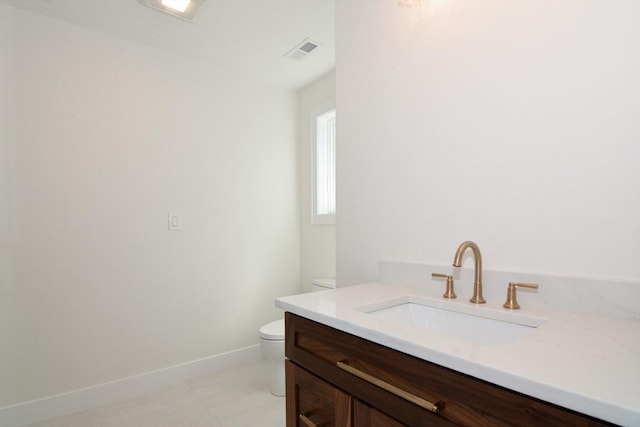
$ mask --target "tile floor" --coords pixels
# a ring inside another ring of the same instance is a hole
[[[145,393],[137,397],[97,407],[73,414],[33,424],[28,427],[250,427],[285,427],[285,399],[273,396],[269,392],[267,363],[263,360],[258,362],[227,370],[210,376],[197,378],[187,382]]]

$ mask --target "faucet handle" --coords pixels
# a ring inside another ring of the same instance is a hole
[[[432,278],[446,278],[446,291],[443,295],[443,297],[449,299],[453,299],[457,298],[457,296],[454,291],[454,283],[453,276],[439,273],[432,273]]]
[[[508,286],[507,293],[507,297],[506,301],[503,305],[504,308],[511,309],[519,309],[520,307],[517,301],[516,296],[516,288],[520,287],[536,289],[540,286],[536,283],[510,282]]]

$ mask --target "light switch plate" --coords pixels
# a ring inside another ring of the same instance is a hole
[[[182,221],[181,214],[178,212],[169,212],[168,215],[168,229],[171,231],[178,231],[182,230]]]

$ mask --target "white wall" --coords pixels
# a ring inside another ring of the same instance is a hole
[[[3,99],[2,129],[9,128],[2,140],[2,227],[0,373],[0,403],[8,405],[109,381],[257,344],[257,327],[282,315],[272,304],[275,296],[296,293],[299,288],[299,237],[297,171],[297,93],[217,76],[216,71],[147,47],[0,5],[0,23],[0,40],[13,40],[9,48],[3,42],[2,63],[10,77],[11,99]],[[167,212],[182,212],[183,232],[167,231]]]
[[[315,81],[299,91],[299,133],[300,155],[299,159],[300,183],[300,262],[301,285],[304,291],[311,290],[313,279],[320,278],[335,277],[336,263],[336,250],[335,225],[323,225],[311,224],[311,199],[312,195],[311,186],[311,152],[313,145],[313,139],[311,122],[313,110],[319,106],[335,102],[335,76],[332,72]]]
[[[561,1],[453,1],[427,2],[419,9],[402,9],[393,1],[337,2],[337,30],[336,95],[341,118],[338,124],[338,176],[337,273],[339,285],[376,279],[376,263],[384,258],[450,266],[456,247],[468,238],[480,244],[486,269],[544,273],[640,281],[640,43],[640,1],[585,2]]]

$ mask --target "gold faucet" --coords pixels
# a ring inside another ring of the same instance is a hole
[[[540,286],[536,283],[510,282],[508,286],[507,297],[506,301],[503,305],[504,308],[515,310],[520,309],[520,306],[517,301],[516,294],[516,287],[521,287],[533,289],[536,289]]]
[[[446,280],[446,290],[444,294],[443,293],[443,297],[449,299],[454,299],[458,297],[455,293],[454,288],[454,283],[453,276],[439,273],[432,273],[432,278],[445,278]]]
[[[458,248],[455,255],[453,263],[453,267],[461,267],[462,263],[462,257],[465,251],[470,247],[474,255],[475,267],[475,272],[474,291],[470,302],[477,304],[481,304],[486,302],[482,295],[482,257],[479,248],[476,243],[469,241],[464,241]]]

